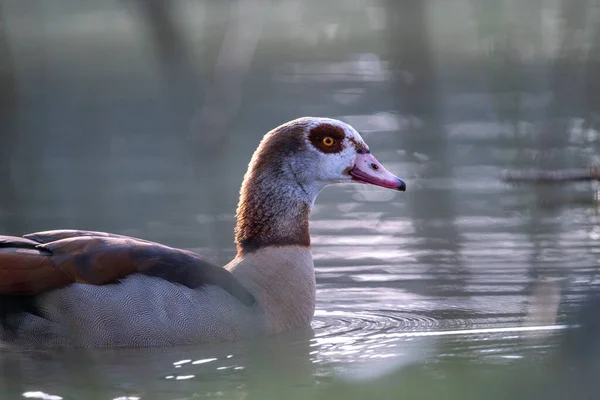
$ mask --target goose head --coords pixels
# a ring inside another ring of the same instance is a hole
[[[297,185],[313,200],[321,189],[331,184],[342,183],[362,183],[402,191],[406,190],[405,182],[390,172],[372,155],[368,146],[360,135],[351,125],[335,119],[312,117],[304,117],[285,123],[266,134],[251,160],[246,179],[259,174],[271,175],[270,179],[286,178],[289,185]]]
[[[303,141],[295,153],[290,154],[290,166],[299,182],[304,186],[317,191],[330,184],[354,182],[373,185],[402,191],[406,190],[406,184],[400,179],[387,170],[370,152],[369,148],[360,135],[352,126],[338,120],[323,118],[306,118],[306,128],[301,133]]]
[[[328,185],[342,183],[355,183],[368,184],[401,191],[406,191],[406,183],[386,169],[371,153],[363,138],[351,125],[335,119],[314,117],[304,117],[284,123],[266,134],[252,157],[242,185],[237,213],[236,241],[241,252],[272,245],[309,245],[308,218],[312,206],[319,192]]]

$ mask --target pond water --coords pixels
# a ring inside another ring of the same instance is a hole
[[[499,178],[503,170],[525,168],[558,169],[583,167],[597,161],[599,56],[600,8],[582,1],[570,9],[563,2],[459,1],[342,2],[241,0],[237,2],[179,2],[170,15],[130,2],[61,1],[39,7],[28,1],[8,0],[1,6],[0,45],[3,75],[0,143],[0,233],[11,234],[58,228],[92,229],[132,235],[198,251],[223,264],[233,256],[234,211],[241,179],[251,155],[264,132],[287,120],[307,114],[341,118],[357,127],[379,160],[408,183],[407,193],[351,185],[326,188],[318,198],[310,220],[319,301],[311,330],[246,342],[163,349],[79,350],[0,353],[0,398],[62,399],[175,399],[210,398],[244,399],[339,398],[537,398],[561,398],[556,376],[565,376],[564,335],[574,329],[572,316],[598,288],[600,221],[595,183],[582,183],[543,187],[506,185]],[[178,21],[175,32],[152,28],[159,14]]]

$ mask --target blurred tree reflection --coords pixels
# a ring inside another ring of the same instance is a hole
[[[8,43],[8,33],[5,24],[2,8],[0,3],[0,209],[0,216],[5,215],[5,219],[0,219],[0,228],[20,232],[17,199],[11,165],[17,132],[17,85],[14,66]]]
[[[191,117],[190,132],[191,147],[194,153],[196,176],[200,184],[205,180],[213,186],[212,190],[205,192],[208,210],[222,210],[223,200],[214,193],[224,193],[229,183],[223,180],[214,180],[210,174],[206,174],[215,160],[220,165],[224,165],[228,162],[224,158],[227,147],[232,137],[232,131],[241,108],[247,76],[250,72],[258,44],[262,35],[263,24],[268,11],[269,0],[239,0],[229,5],[225,24],[220,24],[219,30],[224,29],[215,53],[211,53],[209,73],[204,84],[201,105]],[[210,219],[204,228],[211,232],[208,236],[213,248],[217,248],[217,243],[227,243],[231,237],[230,225]],[[221,13],[224,7],[220,6],[212,12]],[[221,262],[229,257],[224,254],[219,254]]]
[[[485,68],[489,83],[489,90],[496,118],[503,124],[508,123],[512,127],[514,134],[519,134],[519,122],[521,118],[521,108],[524,79],[522,75],[523,64],[519,52],[517,34],[514,29],[518,26],[517,22],[512,20],[504,0],[474,0],[470,2],[474,12],[474,20],[477,30],[477,37],[480,43]]]
[[[402,132],[401,145],[409,157],[419,154],[425,154],[430,160],[419,174],[424,181],[443,179],[452,179],[453,173],[451,155],[447,135],[442,118],[441,103],[444,95],[437,85],[436,65],[434,61],[428,13],[429,2],[418,0],[403,0],[401,1],[388,1],[386,10],[390,35],[389,52],[392,62],[394,97],[398,113],[418,122],[410,126],[408,131]],[[462,236],[456,224],[457,212],[455,205],[454,191],[440,188],[419,189],[413,186],[412,195],[407,198],[409,213],[417,236],[424,239],[417,247],[422,250],[417,258],[424,264],[435,279],[436,285],[425,290],[428,294],[445,295],[447,290],[454,291],[465,284],[466,271],[462,265],[461,258]],[[443,193],[444,201],[440,203],[439,196],[432,196],[432,192]]]
[[[584,64],[584,82],[583,86],[584,98],[583,102],[584,106],[584,117],[586,121],[585,127],[593,129],[600,130],[600,3],[596,1],[592,3],[591,9],[595,9],[595,13],[587,13],[593,16],[591,22],[591,33],[590,44]]]
[[[437,105],[439,100],[436,91],[436,81],[435,68],[431,46],[427,10],[429,2],[421,0],[386,0],[386,14],[388,19],[389,35],[389,51],[394,78],[393,85],[395,98],[398,102],[396,108],[404,114],[409,114],[422,118],[431,114],[436,114]]]
[[[560,20],[562,24],[556,57],[551,68],[551,77],[552,101],[550,113],[556,117],[562,119],[575,117],[581,110],[582,71],[581,66],[584,59],[585,37],[582,32],[586,32],[586,21],[589,10],[589,0],[561,0],[560,5]],[[567,133],[563,131],[563,135],[554,135],[558,139],[566,137]],[[561,125],[562,130],[566,128],[565,121]]]

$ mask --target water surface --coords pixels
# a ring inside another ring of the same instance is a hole
[[[307,114],[341,118],[357,127],[379,160],[408,183],[407,193],[353,185],[326,188],[319,196],[310,220],[319,301],[311,330],[256,341],[184,348],[2,353],[0,397],[64,399],[313,398],[385,397],[476,398],[498,382],[519,382],[534,392],[554,379],[548,369],[559,354],[573,314],[598,287],[599,225],[595,185],[584,183],[554,187],[509,186],[497,179],[505,168],[573,169],[595,161],[599,135],[597,114],[598,6],[579,1],[570,14],[565,2],[453,1],[396,2],[288,1],[271,4],[261,0],[231,2],[224,6],[211,2],[178,2],[171,12],[178,29],[170,33],[151,28],[155,22],[140,4],[61,1],[39,7],[28,1],[16,0],[3,3],[0,48],[4,56],[0,178],[0,230],[5,234],[60,228],[94,229],[132,235],[202,252],[221,264],[233,257],[234,212],[239,186],[251,154],[266,131],[287,120]]]

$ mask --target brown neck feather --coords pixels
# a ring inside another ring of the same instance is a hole
[[[238,220],[236,230],[236,241],[239,255],[252,252],[268,246],[281,246],[294,245],[306,247],[310,247],[309,222],[310,206],[303,201],[283,198],[278,198],[268,194],[248,193],[242,197],[242,201],[238,209]]]
[[[304,189],[297,180],[289,165],[289,156],[305,145],[301,133],[304,128],[301,124],[281,127],[278,129],[289,129],[289,135],[277,135],[277,131],[273,131],[266,135],[252,158],[241,189],[237,213],[237,225],[235,231],[235,236],[239,256],[269,246],[282,246],[293,245],[310,247],[309,220],[311,206],[314,200]]]

